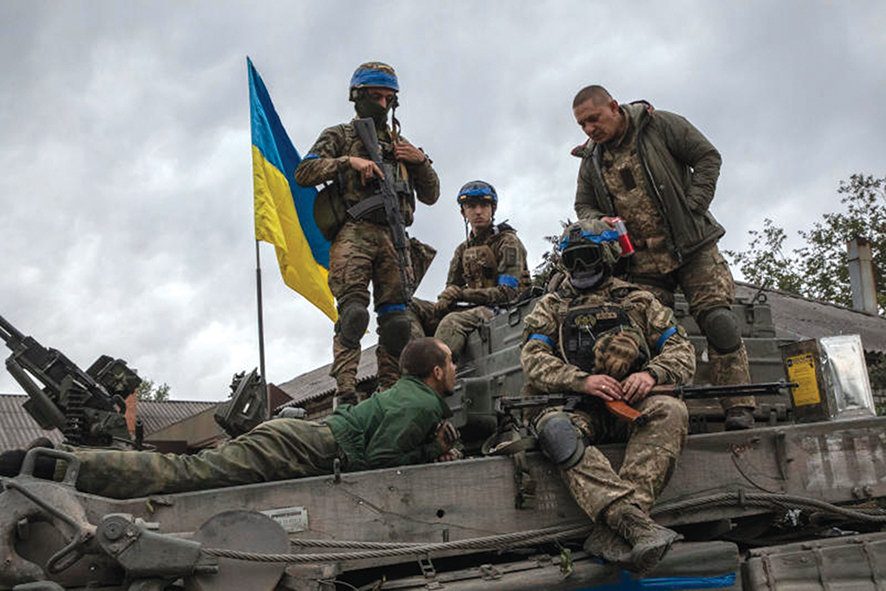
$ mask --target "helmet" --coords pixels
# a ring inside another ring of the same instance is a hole
[[[355,99],[355,90],[367,87],[378,87],[387,88],[395,91],[399,91],[398,80],[394,69],[390,66],[381,62],[369,62],[360,65],[353,74],[349,85],[351,100]]]
[[[574,286],[583,289],[592,287],[609,274],[621,255],[621,250],[618,243],[618,233],[604,222],[595,220],[590,222],[579,222],[571,224],[566,228],[559,243],[559,248],[561,255],[560,264],[568,274]]]
[[[478,180],[469,182],[462,186],[458,193],[457,201],[460,206],[469,202],[490,203],[495,209],[498,200],[495,188],[490,184],[485,181]]]

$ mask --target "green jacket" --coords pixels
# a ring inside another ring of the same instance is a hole
[[[644,104],[621,105],[621,109],[637,126],[637,154],[646,173],[648,184],[655,193],[651,196],[666,223],[670,249],[679,262],[707,244],[717,241],[725,232],[708,209],[713,198],[721,162],[721,156],[714,146],[693,126],[683,117],[669,112],[656,110],[650,114]],[[589,141],[573,150],[572,154],[581,158],[575,202],[575,211],[580,219],[595,219],[616,214],[611,197],[600,172],[601,146]]]
[[[422,381],[412,376],[404,376],[388,390],[373,395],[356,405],[341,405],[324,421],[331,429],[336,441],[348,458],[347,471],[354,471],[429,462],[440,456],[444,452],[435,437],[437,425],[443,420],[452,417],[452,413],[445,401],[432,389]]]

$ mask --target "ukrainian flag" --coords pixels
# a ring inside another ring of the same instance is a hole
[[[250,98],[256,240],[261,240],[274,245],[283,279],[286,285],[301,294],[333,320],[337,320],[335,302],[327,283],[330,243],[323,237],[314,220],[313,211],[317,189],[300,187],[294,180],[294,172],[301,159],[291,142],[276,112],[263,81],[247,57]]]

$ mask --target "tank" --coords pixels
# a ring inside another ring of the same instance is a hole
[[[143,590],[184,589],[230,590],[431,589],[459,590],[616,589],[882,589],[882,564],[886,564],[886,514],[880,509],[886,494],[886,420],[866,413],[800,421],[786,392],[758,396],[757,429],[726,433],[718,400],[689,400],[692,432],[672,480],[653,509],[653,518],[685,536],[653,571],[638,576],[606,564],[581,550],[589,522],[570,496],[556,470],[538,451],[512,455],[483,455],[484,441],[500,442],[507,400],[520,396],[523,385],[519,356],[523,319],[535,303],[531,300],[499,313],[468,341],[451,404],[469,454],[465,460],[123,500],[110,499],[75,491],[76,462],[70,463],[63,482],[42,481],[30,476],[34,450],[20,477],[2,480],[0,499],[0,589]],[[792,343],[776,338],[768,303],[759,297],[736,303],[755,383],[786,379],[783,348]],[[708,370],[702,337],[687,313],[685,302],[677,301],[677,315],[690,334],[700,359],[696,383],[705,383]],[[617,467],[623,455],[623,445],[605,445],[600,448]],[[514,419],[512,433],[522,426]]]

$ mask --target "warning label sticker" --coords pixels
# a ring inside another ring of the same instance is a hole
[[[787,372],[789,381],[798,383],[799,387],[793,389],[794,406],[800,406],[820,403],[821,399],[815,372],[815,360],[811,353],[797,355],[786,358]]]

